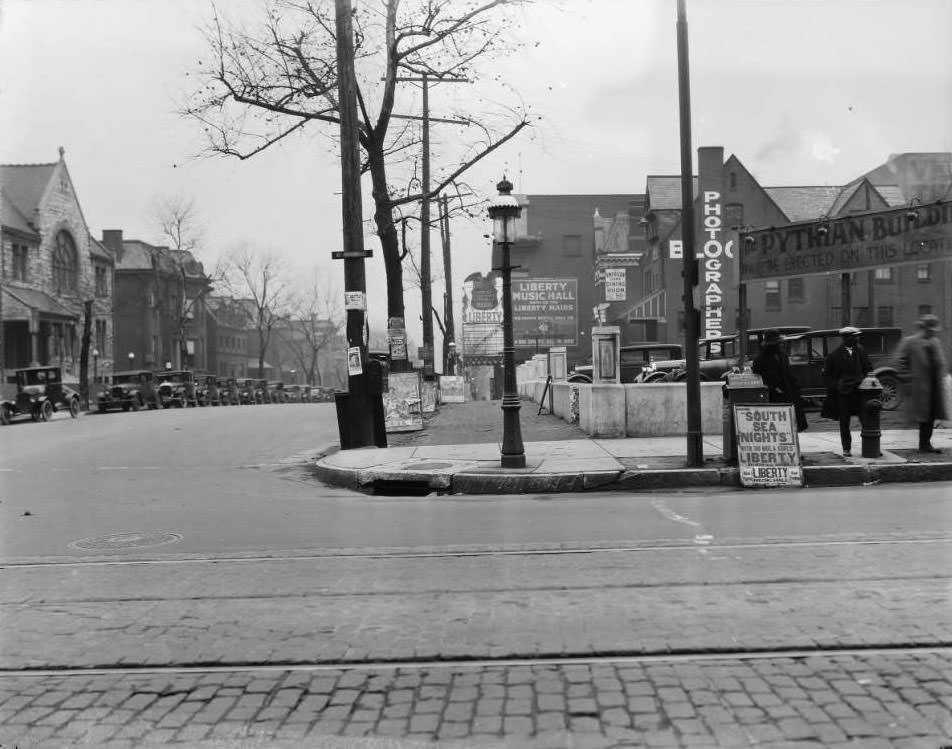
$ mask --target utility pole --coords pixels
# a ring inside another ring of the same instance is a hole
[[[429,81],[429,74],[425,73],[420,77],[399,77],[394,80],[401,82],[415,82],[422,83],[422,117],[391,115],[398,119],[422,119],[422,142],[421,229],[420,262],[422,327],[424,358],[424,377],[432,377],[434,370],[434,341],[432,319],[432,312],[430,226],[430,157],[429,122],[434,121],[455,124],[470,124],[466,121],[437,118],[430,118],[428,97]],[[448,77],[438,77],[438,82],[469,82],[467,78]]]
[[[455,362],[451,357],[451,350],[455,348],[455,326],[453,312],[453,288],[451,254],[451,240],[449,220],[448,196],[442,195],[441,202],[440,222],[445,282],[444,305],[444,313],[445,333],[443,337],[443,369],[446,374],[455,375]]]
[[[332,254],[334,259],[344,259],[344,279],[348,360],[355,365],[348,368],[348,393],[338,401],[337,411],[342,449],[375,445],[374,413],[364,371],[367,366],[367,353],[364,341],[364,326],[366,306],[366,285],[364,259],[367,255],[363,246],[359,136],[357,113],[351,0],[335,0],[336,32],[341,151],[343,241],[343,252]],[[351,357],[354,349],[360,354]]]
[[[693,174],[691,132],[690,83],[688,57],[688,37],[686,13],[686,0],[678,0],[677,11],[677,41],[679,84],[682,206],[681,224],[683,251],[683,299],[686,371],[687,433],[686,453],[688,466],[697,467],[703,465],[703,447],[701,427],[700,386],[698,342],[699,321],[694,304],[694,288],[698,282],[698,269],[695,255]]]

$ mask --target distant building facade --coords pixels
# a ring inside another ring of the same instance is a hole
[[[0,255],[0,309],[3,382],[9,382],[15,368],[42,365],[59,365],[67,381],[78,382],[87,302],[90,308],[88,366],[88,380],[113,368],[114,331],[113,322],[114,260],[108,250],[91,236],[61,149],[58,162],[39,164],[13,164],[0,166],[0,223],[2,227],[2,251]]]

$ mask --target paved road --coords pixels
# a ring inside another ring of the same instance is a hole
[[[831,491],[573,495],[513,498],[371,498],[315,485],[304,462],[336,426],[317,411],[272,406],[115,415],[0,430],[0,531],[5,561],[0,592],[0,743],[24,746],[404,746],[430,743],[523,746],[938,746],[952,737],[949,485]],[[151,546],[163,529],[183,538]],[[66,545],[80,537],[102,542],[89,548]]]

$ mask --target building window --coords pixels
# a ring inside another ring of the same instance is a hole
[[[871,326],[871,317],[869,307],[856,307],[853,309],[854,313],[852,324],[859,327],[867,327]]]
[[[29,249],[27,245],[12,244],[12,280],[23,281],[28,281],[28,253]]]
[[[581,235],[563,235],[563,254],[566,256],[577,256],[581,255]]]
[[[932,280],[931,268],[930,264],[917,265],[917,281],[926,283]]]
[[[729,176],[729,186],[732,190],[737,188],[737,176],[736,172],[731,172]]]
[[[932,314],[932,305],[925,304],[927,305],[918,305],[918,315],[921,319],[921,317],[928,314]]]
[[[894,325],[894,320],[893,307],[889,306],[882,306],[877,308],[877,325],[880,327],[890,327]]]
[[[74,241],[72,237],[67,231],[63,230],[57,234],[53,254],[53,288],[58,293],[73,291],[77,290],[78,264],[78,258]]]
[[[788,300],[792,302],[801,302],[805,301],[805,290],[804,279],[802,278],[792,278],[788,279]]]
[[[879,268],[876,268],[874,272],[874,278],[877,283],[891,283],[894,279],[892,267],[883,267]]]
[[[780,281],[767,281],[765,284],[765,306],[767,310],[780,310],[781,308]]]
[[[725,223],[729,226],[738,226],[743,225],[744,219],[744,205],[740,203],[727,203],[724,210],[725,216]]]
[[[106,356],[107,325],[107,321],[103,319],[95,319],[95,348],[99,350],[101,356]]]
[[[97,265],[94,270],[95,274],[95,294],[100,297],[108,296],[108,275],[106,267]]]

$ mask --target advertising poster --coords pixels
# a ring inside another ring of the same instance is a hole
[[[463,284],[462,300],[463,350],[467,356],[491,356],[500,354],[503,347],[502,277],[492,272],[484,276],[480,273],[474,273],[467,277]]]
[[[440,376],[440,399],[442,403],[465,403],[465,386],[464,377],[460,376]]]
[[[801,460],[793,405],[767,404],[751,405],[734,405],[738,461],[742,486],[765,487],[803,486]]]
[[[626,268],[606,268],[604,272],[604,279],[605,301],[626,301]]]
[[[578,342],[578,283],[576,278],[523,278],[512,280],[514,342],[516,346],[547,348],[553,346],[575,346]]]
[[[435,413],[437,409],[438,389],[438,383],[434,380],[424,380],[421,385],[422,405],[422,412],[425,414],[431,414]]]
[[[402,432],[423,430],[422,404],[420,384],[421,380],[419,372],[397,373],[391,372],[389,376],[389,390],[383,394],[383,401],[385,413],[385,427],[387,432]]]
[[[360,348],[358,347],[349,347],[347,360],[348,362],[348,375],[351,376],[362,375],[362,366]]]

